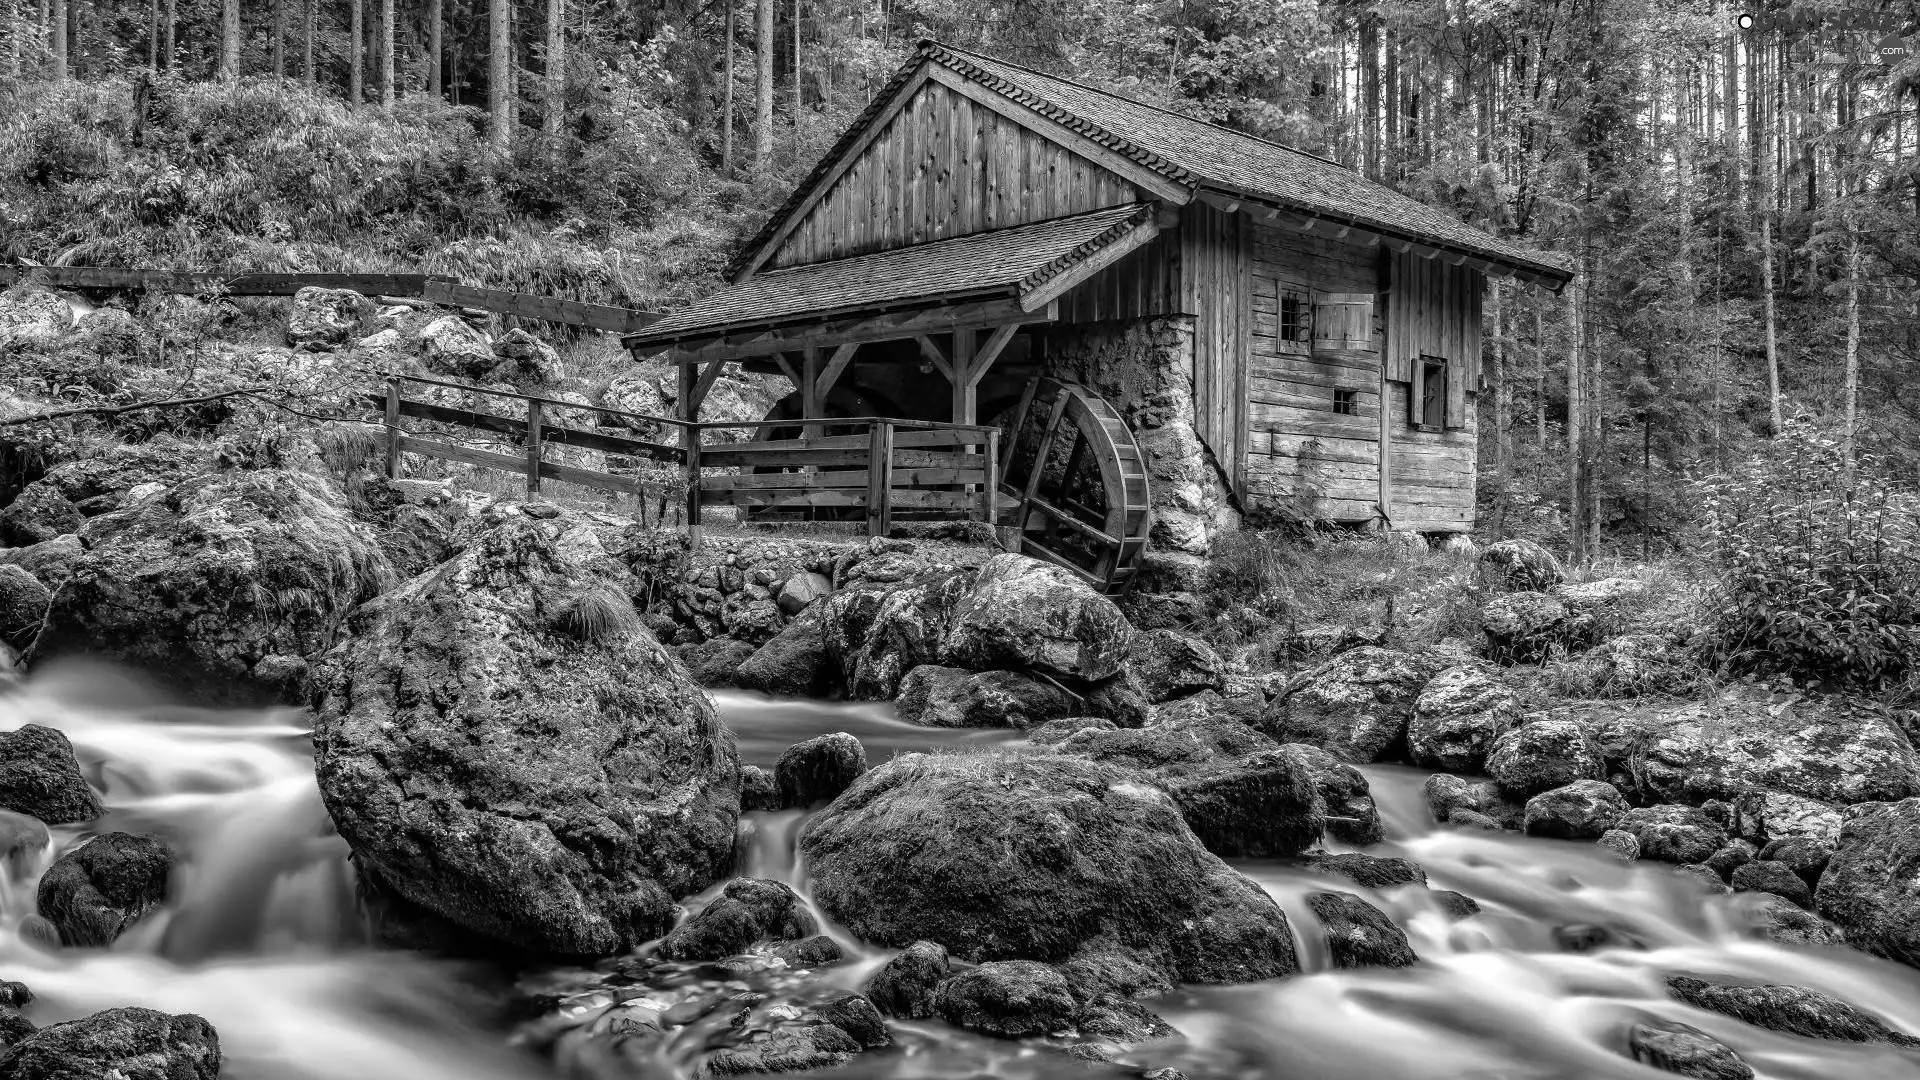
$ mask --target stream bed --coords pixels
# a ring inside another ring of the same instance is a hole
[[[613,1004],[603,992],[577,988],[582,973],[560,969],[515,973],[370,948],[362,934],[345,844],[333,833],[314,784],[306,718],[297,710],[225,711],[173,705],[140,680],[107,665],[55,663],[0,694],[0,731],[34,722],[63,730],[110,811],[99,822],[56,828],[52,847],[15,853],[0,875],[0,977],[26,982],[38,995],[26,1012],[41,1025],[127,1004],[203,1015],[218,1029],[229,1077],[325,1080],[672,1076],[689,1074],[706,1045],[698,1023],[639,1057],[611,1055],[581,1034]],[[1662,978],[1681,973],[1792,983],[1839,995],[1906,1031],[1920,1031],[1920,972],[1850,951],[1789,948],[1755,939],[1738,913],[1739,897],[1708,897],[1668,866],[1619,864],[1593,845],[1437,828],[1423,803],[1421,771],[1376,765],[1366,769],[1390,839],[1370,852],[1417,860],[1438,889],[1455,889],[1481,904],[1480,916],[1453,922],[1418,888],[1364,894],[1402,925],[1423,963],[1406,970],[1332,971],[1303,897],[1329,884],[1278,860],[1237,863],[1288,910],[1305,971],[1274,984],[1185,990],[1149,1003],[1185,1036],[1181,1045],[1146,1049],[1128,1063],[1214,1076],[1371,1080],[1384,1077],[1538,1080],[1662,1076],[1624,1056],[1626,1026],[1658,1016],[1695,1025],[1732,1046],[1761,1076],[1786,1080],[1899,1080],[1920,1076],[1920,1053],[1781,1036],[1669,1000]],[[38,943],[32,917],[35,882],[58,849],[84,834],[116,829],[157,835],[181,855],[168,905],[107,950],[56,950]],[[897,721],[888,705],[778,701],[722,692],[714,697],[745,762],[770,768],[789,743],[840,730],[860,737],[873,763],[900,753],[1020,743],[1018,732],[928,729]],[[1103,1070],[1040,1046],[987,1040],[934,1023],[895,1024],[896,1048],[862,1055],[834,1075],[883,1077],[1090,1076]],[[806,895],[793,847],[805,817],[798,811],[744,816],[741,873],[784,880]],[[774,971],[763,981],[854,989],[890,954],[861,945],[823,919],[849,960],[807,975]],[[565,1000],[533,1054],[501,1014],[502,999],[535,991]],[[667,1007],[717,979],[759,990],[755,977],[693,965],[637,990]]]

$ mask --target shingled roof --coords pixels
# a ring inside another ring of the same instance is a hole
[[[968,298],[1017,297],[1036,288],[1144,224],[1155,213],[1152,204],[1136,203],[874,253],[762,272],[720,290],[624,339],[629,346],[641,348],[713,333],[723,328],[774,325],[796,319],[814,320],[834,314]]]
[[[1213,190],[1478,257],[1564,282],[1572,274],[1562,258],[1495,236],[1323,158],[1084,85],[928,40],[828,153],[729,268],[732,275],[760,248],[884,108],[887,101],[926,62],[943,66],[1187,187]]]

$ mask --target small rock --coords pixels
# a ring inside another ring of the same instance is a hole
[[[1027,1038],[1055,1033],[1070,1028],[1078,1008],[1065,977],[1054,966],[1030,961],[1014,960],[990,962],[946,978],[935,991],[935,1011],[945,1021],[974,1032],[1006,1038]]]
[[[844,791],[867,770],[866,752],[856,737],[843,732],[835,732],[803,741],[788,748],[777,762],[774,775],[782,806],[790,808],[803,808],[830,801]]]
[[[772,775],[762,768],[752,765],[742,765],[740,770],[741,804],[742,811],[774,811],[782,809],[778,789]]]
[[[1807,884],[1784,863],[1766,860],[1755,860],[1740,866],[1731,873],[1730,882],[1736,891],[1753,891],[1771,893],[1809,910],[1813,905],[1813,894]]]
[[[1840,928],[1782,897],[1769,892],[1747,892],[1737,894],[1734,903],[1760,937],[1778,944],[1839,947],[1845,944],[1845,937]]]
[[[1208,690],[1219,691],[1225,686],[1225,663],[1216,651],[1202,640],[1164,629],[1137,632],[1132,638],[1127,657],[1128,671],[1149,702],[1156,704]]]
[[[174,855],[164,844],[154,838],[112,831],[93,837],[60,855],[39,881],[37,899],[38,910],[56,926],[63,943],[69,946],[106,946],[118,938],[125,930],[165,901]]]
[[[1661,805],[1631,809],[1621,817],[1618,827],[1633,834],[1639,842],[1643,858],[1679,864],[1702,864],[1727,843],[1728,837],[1724,829],[1703,811],[1693,807]],[[1709,868],[1717,879],[1719,872]]]
[[[729,637],[717,637],[703,642],[679,647],[675,651],[695,683],[709,689],[731,688],[735,685],[740,667],[757,651],[754,645]]]
[[[1292,743],[1281,746],[1281,752],[1293,758],[1309,775],[1324,804],[1326,834],[1344,843],[1365,846],[1381,842],[1385,837],[1384,825],[1365,776],[1360,770],[1339,760],[1326,750],[1306,744]]]
[[[1485,766],[1487,755],[1498,738],[1520,723],[1522,712],[1519,698],[1512,690],[1477,666],[1458,666],[1438,673],[1417,697],[1407,736],[1414,763],[1456,772],[1478,772]]]
[[[1703,861],[1724,879],[1729,879],[1736,870],[1750,862],[1756,857],[1757,850],[1753,844],[1741,839],[1733,839],[1709,856]]]
[[[1456,891],[1429,889],[1429,896],[1440,910],[1452,921],[1457,922],[1480,914],[1482,909],[1479,903],[1472,898]]]
[[[1699,1080],[1751,1080],[1755,1073],[1733,1050],[1699,1029],[1674,1021],[1661,1020],[1634,1024],[1627,1033],[1630,1051],[1635,1060],[1658,1069]]]
[[[20,981],[0,981],[0,1005],[13,1008],[21,1008],[33,1001],[34,996],[30,988]]]
[[[821,697],[833,690],[833,667],[827,655],[826,629],[816,607],[794,619],[739,665],[734,677],[735,686],[771,695],[791,697]]]
[[[1720,1013],[1764,1029],[1818,1039],[1865,1043],[1889,1043],[1903,1047],[1920,1047],[1920,1039],[1892,1030],[1881,1020],[1836,997],[1803,987],[1776,984],[1742,985],[1708,982],[1688,976],[1668,977],[1667,988],[1676,999],[1705,1010]]]
[[[1786,837],[1770,841],[1758,854],[1759,859],[1781,862],[1790,868],[1810,887],[1816,886],[1829,863],[1834,851],[1834,845],[1809,837]]]
[[[814,933],[813,921],[790,888],[780,882],[760,879],[736,879],[728,884],[721,895],[699,912],[665,935],[656,951],[665,959],[685,961],[713,961],[740,954],[757,940],[795,940]]]
[[[1108,731],[1120,730],[1111,719],[1086,716],[1075,716],[1051,720],[1027,731],[1027,741],[1034,746],[1052,746],[1064,742],[1082,730]]]
[[[81,774],[71,743],[62,731],[28,723],[15,731],[0,733],[0,808],[27,815],[50,825],[71,824],[93,820],[105,812],[103,804]]]
[[[1515,796],[1525,798],[1584,779],[1600,779],[1603,769],[1598,748],[1580,725],[1572,720],[1544,719],[1528,723],[1502,736],[1495,742],[1487,763],[1487,771],[1503,789]]]
[[[882,1014],[905,1019],[927,1019],[934,1015],[935,988],[949,974],[949,960],[946,948],[932,941],[917,941],[900,952],[871,977],[863,988],[865,995]]]
[[[30,646],[37,635],[46,615],[52,594],[41,582],[19,566],[10,564],[0,564],[0,643],[22,651]]]
[[[1506,588],[1511,590],[1546,591],[1565,581],[1565,574],[1558,561],[1548,550],[1531,541],[1515,538],[1500,541],[1490,545],[1479,554],[1478,561]]]
[[[1608,830],[1597,839],[1596,844],[1623,862],[1633,862],[1640,858],[1640,847],[1637,838],[1631,833],[1616,828]]]
[[[776,597],[776,604],[781,611],[790,616],[797,615],[818,599],[832,592],[831,582],[823,575],[811,572],[800,572],[790,576],[781,587]]]
[[[1701,863],[1680,864],[1675,870],[1681,877],[1695,882],[1712,894],[1727,894],[1733,890],[1719,875],[1713,868]]]
[[[420,335],[425,359],[430,370],[440,374],[471,380],[484,379],[500,363],[485,336],[457,316],[447,315],[433,321],[421,330]]]
[[[1351,893],[1327,891],[1308,894],[1307,901],[1310,909],[1319,921],[1331,952],[1334,968],[1379,967],[1407,967],[1419,962],[1404,932],[1377,908]]]
[[[1451,828],[1465,830],[1492,831],[1505,831],[1506,827],[1502,823],[1483,813],[1463,808],[1455,808],[1449,812],[1444,824]]]
[[[328,350],[345,343],[356,329],[361,313],[370,307],[366,298],[353,291],[310,286],[299,289],[294,295],[286,333],[287,344],[297,349]]]
[[[1447,664],[1432,656],[1373,647],[1361,647],[1337,655],[1290,683],[1285,692],[1269,705],[1260,726],[1278,742],[1316,745],[1350,762],[1360,764],[1381,760],[1406,738],[1416,701],[1427,684]]]
[[[215,1080],[220,1071],[221,1057],[218,1036],[206,1020],[194,1014],[171,1015],[143,1008],[116,1008],[76,1020],[47,1026],[23,1039],[0,1056],[0,1074],[12,1080],[75,1080],[112,1077],[116,1080]]]
[[[555,382],[562,377],[560,358],[554,347],[520,327],[503,334],[493,345],[493,354],[511,363],[514,377],[537,383]]]
[[[1565,602],[1556,597],[1541,592],[1515,592],[1498,596],[1487,602],[1482,612],[1485,656],[1501,664],[1524,664],[1539,663],[1564,650],[1570,640],[1569,609]]]
[[[1321,875],[1332,874],[1344,877],[1363,888],[1380,889],[1412,884],[1425,885],[1427,880],[1426,872],[1416,863],[1407,859],[1395,857],[1384,858],[1358,853],[1310,856],[1306,861],[1307,870]]]
[[[1540,793],[1527,802],[1523,829],[1528,835],[1571,840],[1596,838],[1608,833],[1627,811],[1627,803],[1614,786],[1603,781],[1584,779]]]
[[[856,994],[848,994],[812,1009],[814,1015],[847,1033],[865,1050],[886,1046],[892,1043],[891,1035],[881,1014],[868,999]]]
[[[705,1063],[705,1074],[719,1077],[800,1072],[835,1068],[844,1064],[862,1049],[860,1045],[851,1035],[829,1022],[794,1028],[783,1028],[747,1045],[719,1051],[708,1057]]]
[[[1524,806],[1512,799],[1496,784],[1490,781],[1472,781],[1448,774],[1434,774],[1425,782],[1424,791],[1429,809],[1437,820],[1446,822],[1456,810],[1469,811],[1492,820],[1500,827],[1519,828],[1524,821]]]
[[[1106,1043],[1127,1046],[1156,1040],[1176,1037],[1179,1033],[1160,1016],[1134,1001],[1111,994],[1099,994],[1085,1004],[1074,1018],[1073,1025],[1082,1037],[1102,1040]]]
[[[901,720],[930,727],[959,728],[1029,728],[1073,713],[1081,703],[1055,685],[1019,672],[1003,671],[969,672],[958,668],[923,664],[912,669],[901,681],[895,706]]]
[[[845,958],[842,948],[827,935],[817,935],[800,940],[776,945],[771,951],[771,955],[783,961],[789,968],[812,968],[828,966],[841,962]]]

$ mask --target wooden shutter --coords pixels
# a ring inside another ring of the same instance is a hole
[[[1362,349],[1368,347],[1373,337],[1372,329],[1374,294],[1315,292],[1313,305],[1312,344],[1315,349]]]

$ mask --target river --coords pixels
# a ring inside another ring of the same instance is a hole
[[[35,882],[55,850],[20,852],[0,879],[0,972],[37,992],[28,1014],[40,1025],[128,1004],[203,1015],[218,1029],[230,1077],[324,1080],[672,1076],[691,1067],[699,1049],[685,1038],[646,1061],[611,1060],[583,1038],[551,1040],[552,1059],[519,1050],[498,1017],[505,972],[368,948],[359,926],[344,844],[333,834],[313,783],[308,728],[300,711],[218,711],[172,704],[128,673],[97,664],[57,663],[0,694],[0,730],[35,722],[64,730],[110,811],[99,823],[54,829],[56,848],[87,832],[121,829],[161,836],[182,856],[167,907],[108,950],[47,950],[28,930]],[[1203,1076],[1372,1080],[1383,1077],[1538,1080],[1656,1076],[1623,1055],[1625,1027],[1636,1018],[1672,1017],[1712,1032],[1768,1078],[1890,1080],[1920,1076],[1920,1056],[1885,1048],[1814,1042],[1766,1032],[1667,1000],[1660,980],[1673,972],[1793,983],[1828,991],[1875,1012],[1901,1030],[1920,1031],[1920,972],[1848,951],[1795,949],[1762,942],[1746,931],[1734,898],[1705,898],[1669,867],[1619,864],[1591,845],[1437,829],[1421,799],[1422,772],[1385,766],[1366,769],[1390,839],[1373,851],[1416,859],[1434,882],[1477,899],[1484,914],[1452,923],[1417,889],[1370,896],[1405,929],[1423,964],[1395,971],[1331,971],[1305,912],[1304,893],[1327,885],[1277,861],[1239,864],[1290,912],[1306,971],[1273,984],[1185,989],[1151,1004],[1184,1034],[1184,1048],[1156,1049],[1141,1059]],[[745,761],[770,767],[787,744],[831,730],[858,735],[875,762],[902,752],[1017,742],[1015,732],[929,730],[900,722],[886,705],[775,701],[724,692],[715,698]],[[843,1075],[886,1077],[1088,1076],[1088,1065],[1058,1054],[919,1024],[898,1026],[899,1048],[861,1056]],[[805,885],[793,851],[801,813],[747,814],[742,872]],[[813,977],[851,990],[886,957],[824,923],[851,959]],[[585,1031],[613,1002],[583,989],[555,1022]],[[716,976],[692,970],[643,990],[665,1005]],[[519,972],[520,991],[567,987],[574,972]],[[1604,944],[1568,950],[1568,939]]]

